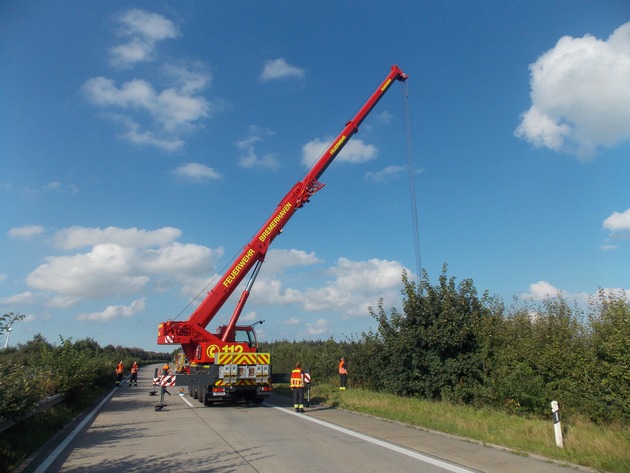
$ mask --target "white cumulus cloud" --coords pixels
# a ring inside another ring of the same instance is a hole
[[[120,305],[113,305],[107,306],[102,312],[81,313],[76,318],[80,321],[90,321],[105,322],[114,319],[131,317],[144,310],[146,298],[135,300],[128,306]]]
[[[306,74],[305,70],[296,66],[291,65],[283,58],[280,58],[266,61],[260,76],[260,79],[264,81],[288,78],[294,77],[299,78],[304,78]]]
[[[615,211],[603,221],[603,228],[609,231],[607,241],[620,240],[630,237],[630,209],[620,212]],[[601,246],[602,249],[606,251],[611,250],[615,250],[619,248],[619,245],[607,243]]]
[[[530,65],[531,108],[521,116],[522,120],[515,132],[516,136],[528,141],[537,147],[546,147],[553,150],[573,153],[582,159],[588,159],[599,147],[613,147],[630,139],[630,21],[616,29],[606,41],[588,34],[580,38],[566,36],[560,39],[554,47],[542,55],[535,63]]]
[[[114,80],[101,76],[86,80],[82,88],[83,92],[88,100],[97,105],[121,110],[129,114],[137,114],[142,111],[151,117],[155,126],[166,132],[186,131],[198,121],[209,116],[211,109],[209,102],[202,95],[195,95],[196,90],[190,88],[185,84],[179,88],[171,87],[160,90],[156,90],[148,81],[141,79],[134,79],[117,86]],[[210,79],[202,72],[197,72],[195,82],[200,83],[207,83]],[[189,71],[189,75],[196,74]]]
[[[314,252],[306,252],[302,250],[292,249],[272,249],[268,251],[265,261],[265,271],[274,274],[282,273],[286,268],[302,266],[304,267],[319,264],[323,262],[321,259],[316,256]]]
[[[363,163],[375,159],[378,155],[378,149],[373,145],[367,144],[360,139],[355,138],[347,142],[334,161],[356,164]],[[308,167],[312,166],[332,142],[319,139],[315,139],[303,145],[302,152],[302,163]]]
[[[87,299],[101,299],[111,296],[121,296],[137,294],[154,287],[159,290],[179,285],[185,285],[207,274],[214,266],[215,260],[221,257],[223,249],[214,250],[197,244],[186,244],[175,241],[182,235],[179,229],[168,227],[152,231],[130,228],[109,227],[105,229],[76,227],[59,230],[56,236],[57,245],[64,250],[87,249],[80,253],[50,256],[27,276],[26,281],[29,286],[42,292],[48,299],[48,305],[58,307],[68,307]]]
[[[26,225],[28,226],[17,227],[11,228],[8,233],[10,237],[14,238],[23,239],[29,239],[36,236],[43,234],[45,232],[45,228],[40,225]]]
[[[318,336],[323,335],[329,333],[331,328],[329,321],[323,319],[319,319],[312,323],[306,323],[307,334],[310,336]]]
[[[55,235],[55,241],[58,247],[67,250],[106,243],[111,243],[125,247],[139,247],[164,246],[178,239],[182,233],[179,229],[172,227],[164,227],[157,230],[145,230],[134,228],[128,228],[108,227],[104,229],[91,227],[86,227],[74,226],[58,231]]]
[[[560,289],[548,282],[543,280],[529,285],[529,291],[526,293],[521,293],[520,296],[523,299],[538,302],[559,297],[580,303],[586,302],[589,298],[589,294],[583,293],[572,293]]]
[[[610,216],[605,219],[603,223],[603,227],[609,230],[614,231],[630,231],[630,209],[628,209],[623,212],[619,212],[615,211]]]
[[[201,127],[202,121],[225,107],[224,101],[220,99],[213,101],[206,99],[202,94],[212,81],[212,76],[207,66],[200,61],[178,61],[177,65],[158,61],[157,43],[164,40],[177,38],[180,34],[174,23],[161,15],[133,8],[120,17],[120,29],[117,33],[126,41],[109,50],[112,65],[118,68],[128,69],[140,62],[147,63],[154,60],[157,64],[148,73],[152,77],[159,76],[160,86],[155,86],[150,80],[140,77],[125,81],[103,76],[88,78],[82,86],[81,91],[87,100],[107,112],[102,115],[120,125],[124,130],[117,136],[133,144],[153,146],[166,151],[176,151],[184,146],[184,135]]]
[[[31,304],[35,302],[37,298],[33,293],[29,291],[24,292],[8,297],[0,299],[0,303],[7,306],[18,306],[27,305]]]
[[[207,273],[208,269],[213,266],[212,262],[216,253],[212,250],[206,247],[195,244],[183,244],[178,242],[174,242],[165,246],[153,249],[149,248],[137,254],[134,264],[140,271],[152,274],[160,274],[172,276],[178,276],[182,281],[192,276],[199,276]],[[222,250],[217,253],[222,254]]]
[[[322,270],[326,277],[326,281],[314,283],[304,288],[285,287],[280,279],[281,273],[291,270],[295,271],[300,266],[314,266],[323,263],[313,254],[292,250],[276,254],[275,258],[283,259],[266,268],[257,282],[254,295],[257,303],[283,305],[298,304],[305,310],[312,312],[340,312],[343,318],[358,317],[366,317],[370,314],[368,308],[376,306],[379,298],[383,297],[385,306],[399,306],[401,279],[404,268],[399,262],[376,259],[364,261],[353,261],[346,258],[339,258],[333,267]],[[292,279],[283,275],[283,281]],[[309,270],[309,280],[314,272]]]
[[[529,292],[521,294],[521,297],[525,299],[530,299],[536,301],[542,301],[548,298],[552,298],[563,293],[560,290],[548,282],[543,280],[534,283],[529,285]]]
[[[122,14],[119,19],[119,36],[127,38],[125,42],[110,49],[111,63],[116,67],[127,68],[138,62],[144,62],[154,59],[156,42],[175,38],[180,34],[173,22],[158,14],[149,12],[139,9],[132,9]]]
[[[249,126],[249,136],[237,142],[237,147],[242,153],[238,160],[239,165],[244,168],[266,168],[274,170],[278,169],[280,165],[276,154],[269,152],[260,154],[257,148],[262,142],[264,136],[274,135],[275,133],[271,130],[255,126]]]
[[[366,178],[373,181],[382,182],[388,181],[396,178],[405,172],[405,167],[401,166],[393,165],[389,165],[379,171],[375,172],[370,172],[366,173]]]
[[[194,182],[206,182],[212,180],[217,180],[222,178],[221,173],[206,165],[194,162],[189,162],[181,165],[172,172],[178,177],[186,178]]]
[[[39,266],[27,276],[26,281],[30,287],[44,291],[57,293],[68,296],[100,299],[112,295],[133,294],[147,284],[149,276],[134,274],[130,263],[134,250],[109,243],[94,246],[90,252],[68,256],[46,257],[46,263]]]

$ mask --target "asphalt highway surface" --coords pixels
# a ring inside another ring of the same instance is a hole
[[[477,472],[500,473],[566,473],[572,469],[537,457],[526,456],[464,440],[326,406],[309,406],[303,414],[293,412],[291,399],[275,395],[260,405],[228,404],[205,407],[187,395],[180,397],[178,388],[170,388],[162,411],[154,408],[160,401],[159,393],[151,396],[154,367],[143,367],[138,374],[138,387],[129,387],[126,383],[110,392],[96,408],[67,428],[18,469],[18,473],[131,472],[218,472],[222,473],[283,472],[317,473],[328,472],[385,472],[462,473]]]

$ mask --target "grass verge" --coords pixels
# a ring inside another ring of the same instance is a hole
[[[564,444],[564,449],[556,447],[552,419],[542,419],[513,415],[493,409],[454,405],[444,402],[433,402],[410,398],[405,398],[358,389],[349,389],[341,393],[335,385],[315,384],[311,388],[311,403],[324,404],[407,424],[471,439],[487,444],[498,445],[525,454],[535,454],[561,461],[615,473],[630,473],[630,427],[621,425],[600,426],[579,418],[562,419]],[[273,386],[276,393],[290,395],[290,388]]]

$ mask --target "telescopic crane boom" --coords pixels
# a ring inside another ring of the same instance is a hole
[[[405,81],[408,77],[394,64],[387,76],[352,119],[346,125],[303,178],[282,199],[272,214],[249,242],[245,246],[234,262],[221,277],[197,308],[186,321],[168,321],[159,325],[157,344],[181,344],[187,358],[194,363],[212,363],[216,354],[235,342],[234,337],[237,322],[270,244],[282,231],[284,227],[296,211],[309,201],[310,197],[324,186],[318,180],[353,135],[358,132],[358,128],[363,121],[395,80]],[[227,326],[220,327],[216,336],[205,329],[238,286],[251,271],[250,279]],[[244,346],[237,351],[255,351],[255,347]]]

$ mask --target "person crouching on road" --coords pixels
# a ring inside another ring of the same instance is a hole
[[[129,386],[137,386],[137,375],[139,367],[138,366],[137,362],[134,361],[132,365],[130,370],[131,376],[129,383]]]
[[[290,386],[293,392],[294,403],[294,407],[296,412],[305,412],[304,409],[304,375],[299,362],[295,364],[295,369],[291,371]]]

